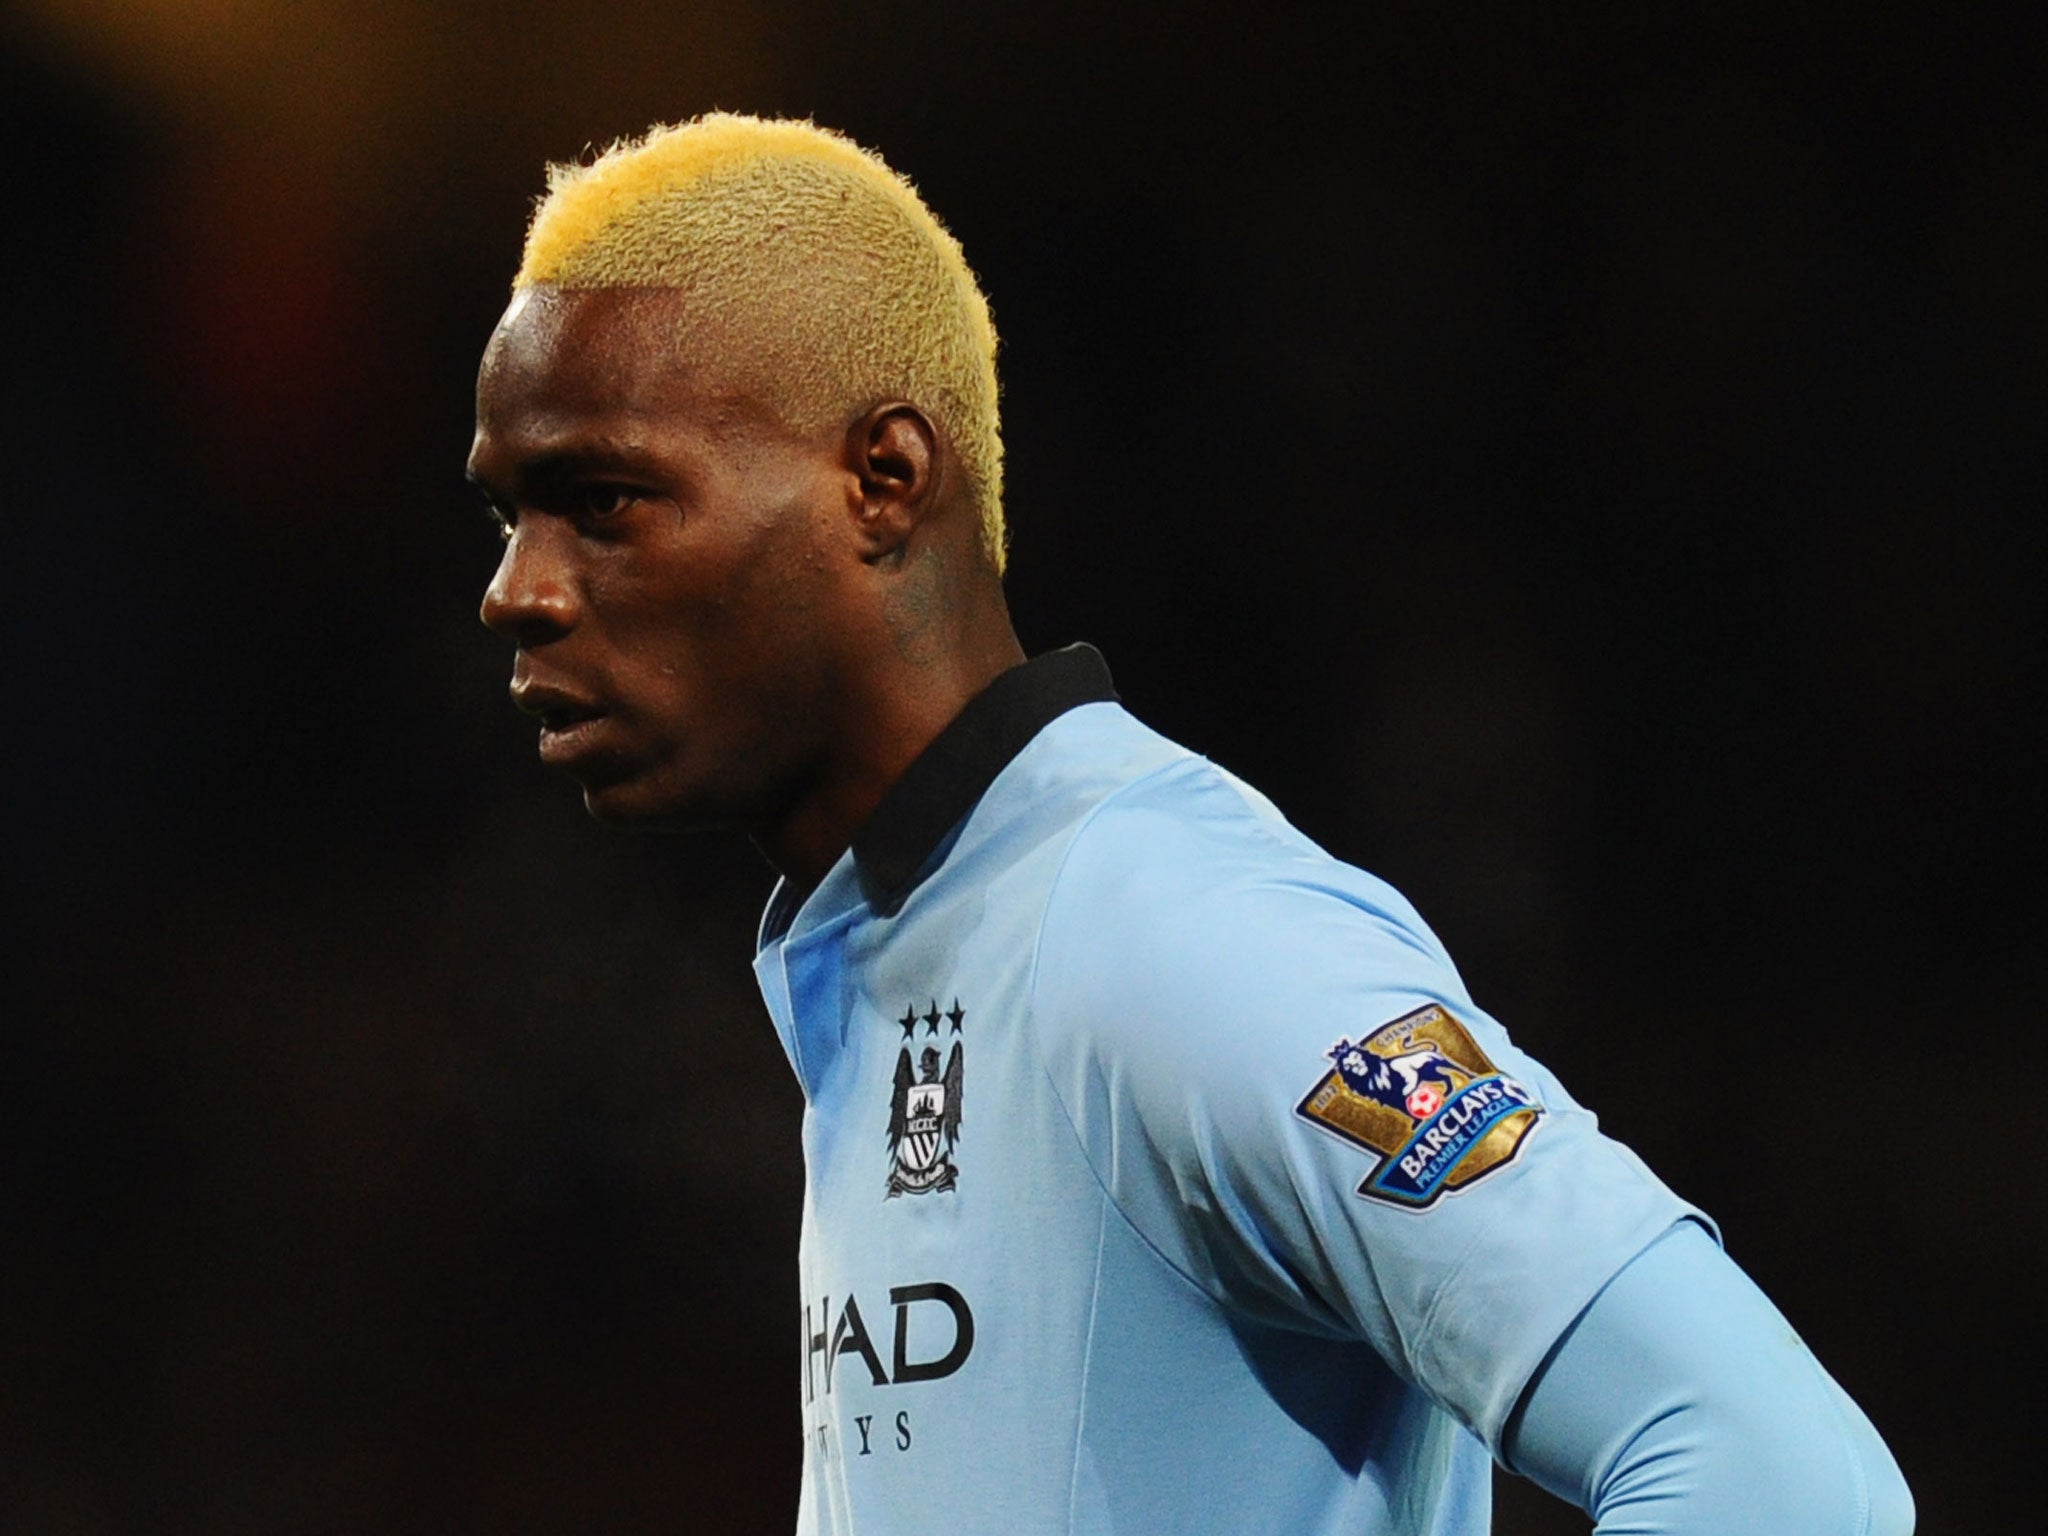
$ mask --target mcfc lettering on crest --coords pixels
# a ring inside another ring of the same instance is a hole
[[[959,1178],[953,1155],[960,1135],[964,1068],[961,1034],[966,1013],[957,1000],[942,1014],[934,998],[921,1015],[913,1004],[896,1023],[904,1033],[894,1076],[888,1132],[891,1161],[885,1197],[953,1191]],[[952,1047],[942,1069],[938,1041],[942,1023],[951,1027],[946,1034]],[[921,1028],[927,1041],[913,1065],[912,1044]]]

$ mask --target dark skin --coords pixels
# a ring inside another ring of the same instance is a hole
[[[514,704],[541,720],[541,758],[579,781],[590,813],[609,823],[657,828],[738,825],[799,889],[816,885],[901,773],[973,696],[1022,657],[959,464],[928,416],[910,401],[880,401],[841,426],[800,434],[733,383],[716,335],[692,326],[682,296],[672,290],[535,288],[516,296],[488,344],[479,373],[476,434],[468,468],[504,528],[506,549],[482,603],[482,622],[518,647],[511,687]]]

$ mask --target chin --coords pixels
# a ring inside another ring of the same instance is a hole
[[[718,823],[722,819],[698,802],[700,797],[677,793],[672,786],[663,786],[643,778],[628,778],[616,781],[583,785],[584,804],[588,814],[601,824],[625,830],[670,831],[688,830]]]
[[[665,815],[661,808],[646,804],[641,796],[635,795],[627,786],[608,786],[601,788],[585,787],[583,799],[587,813],[600,824],[621,829],[661,830],[677,825],[672,817]]]

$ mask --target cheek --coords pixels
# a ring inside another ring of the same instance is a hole
[[[731,749],[739,738],[784,734],[792,717],[816,706],[818,662],[816,593],[769,570],[734,573],[742,578],[712,594],[668,584],[619,583],[611,602],[598,605],[606,615],[603,638],[610,684],[619,705],[659,735]]]
[[[794,510],[783,513],[734,560],[720,582],[720,601],[705,615],[707,635],[742,648],[764,672],[812,671],[824,664],[831,650],[835,627],[845,614],[841,595],[836,588],[834,569],[808,518]]]
[[[615,549],[588,574],[592,613],[599,616],[615,682],[647,711],[677,710],[677,727],[714,727],[722,736],[786,734],[829,702],[840,656],[848,649],[850,604],[828,541],[832,523],[814,496],[809,500],[723,508],[681,525],[671,540]]]

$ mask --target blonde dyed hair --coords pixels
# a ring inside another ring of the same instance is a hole
[[[659,287],[683,291],[691,334],[716,341],[723,373],[801,432],[844,426],[884,399],[904,399],[925,411],[945,437],[971,484],[986,552],[1000,573],[1006,556],[994,328],[986,301],[956,239],[940,224],[908,181],[850,139],[807,122],[715,113],[616,143],[592,162],[549,166],[548,189],[530,224],[514,290],[540,284],[569,288]]]

